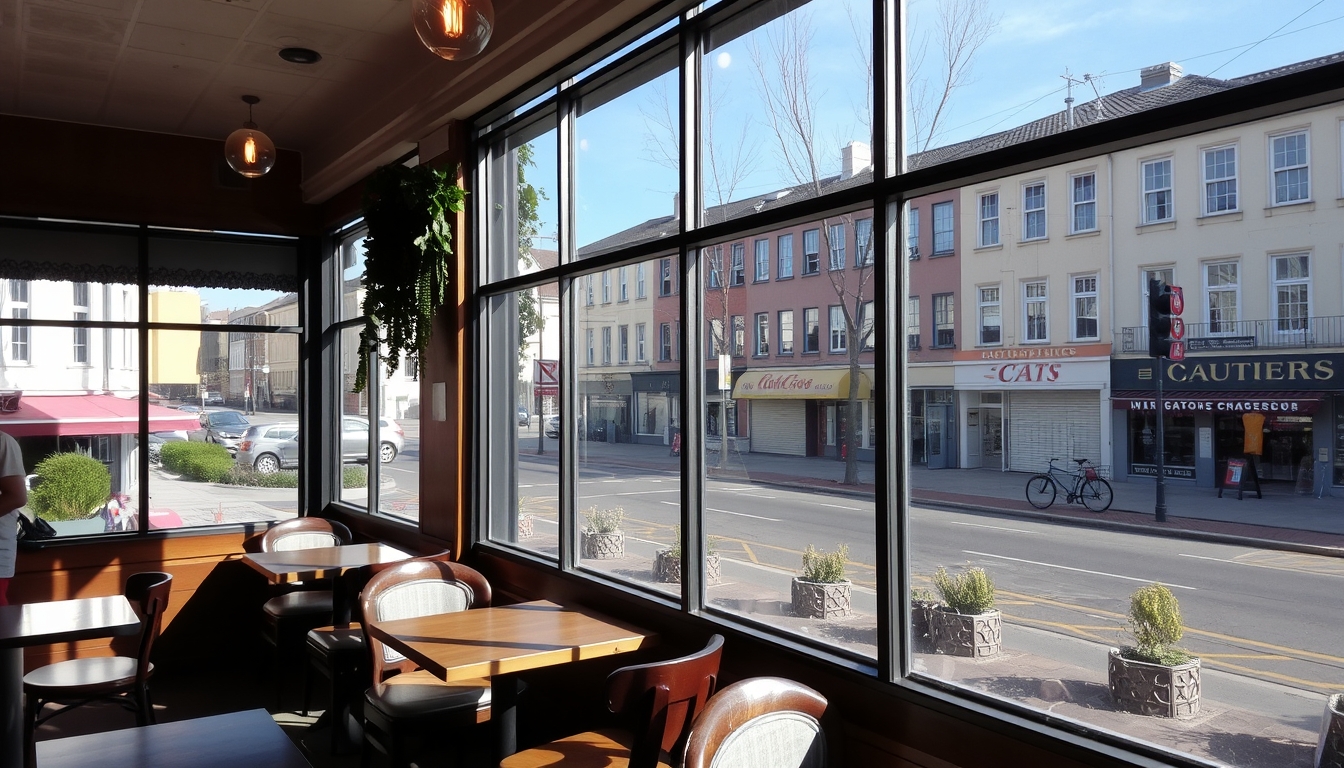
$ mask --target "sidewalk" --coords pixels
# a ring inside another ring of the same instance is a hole
[[[950,506],[1098,526],[1177,533],[1227,541],[1268,542],[1309,551],[1344,550],[1344,499],[1337,497],[1318,498],[1296,494],[1291,484],[1266,483],[1263,500],[1250,495],[1239,501],[1234,493],[1218,498],[1216,489],[1196,487],[1180,480],[1166,483],[1167,523],[1155,522],[1155,482],[1147,479],[1113,480],[1115,499],[1109,511],[1095,514],[1078,505],[1066,504],[1061,496],[1048,510],[1035,510],[1024,499],[1028,474],[977,469],[931,470],[917,466],[909,474],[911,502]],[[726,466],[720,470],[718,452],[706,453],[710,477],[871,499],[875,492],[875,464],[859,462],[859,485],[843,485],[845,463],[834,459],[730,453]],[[666,446],[579,441],[579,473],[615,466],[675,473],[680,472],[680,457],[671,456]],[[535,437],[520,438],[520,462],[556,464],[558,443],[548,439],[546,454],[535,455]]]

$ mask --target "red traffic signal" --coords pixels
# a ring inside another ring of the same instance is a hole
[[[1172,316],[1170,323],[1169,338],[1173,340],[1179,340],[1183,338],[1184,334],[1184,323],[1181,318]]]
[[[1178,316],[1183,313],[1183,291],[1181,287],[1177,286],[1169,286],[1170,296],[1169,302],[1171,315]],[[1174,338],[1180,338],[1180,336],[1173,334]]]
[[[1167,357],[1173,361],[1183,361],[1185,358],[1185,346],[1183,342],[1179,341],[1168,342],[1170,345]]]
[[[1148,354],[1152,357],[1178,360],[1184,358],[1184,345],[1179,341],[1184,335],[1184,323],[1179,316],[1183,310],[1183,292],[1180,287],[1167,285],[1156,279],[1150,279],[1148,287],[1148,333],[1149,339]]]

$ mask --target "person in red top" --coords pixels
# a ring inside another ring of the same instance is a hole
[[[9,605],[7,594],[10,581],[15,571],[19,509],[27,503],[27,491],[21,451],[15,438],[0,431],[0,606]]]

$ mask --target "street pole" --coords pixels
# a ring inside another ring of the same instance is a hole
[[[1163,362],[1166,358],[1157,358],[1157,393],[1156,400],[1157,418],[1156,432],[1157,476],[1155,514],[1156,522],[1166,522],[1167,508],[1165,494],[1165,437],[1164,424],[1165,418],[1163,396],[1163,382],[1165,375]]]
[[[543,399],[540,387],[540,382],[542,371],[540,361],[544,359],[544,322],[538,331],[537,350],[537,356],[534,362],[534,368],[532,380],[534,399],[533,417],[538,420],[538,433],[536,454],[541,455],[545,453],[545,438],[544,421],[542,413],[542,405]],[[540,293],[538,289],[538,296],[537,305],[540,306]]]

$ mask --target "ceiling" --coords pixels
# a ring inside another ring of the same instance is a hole
[[[466,117],[557,64],[649,6],[656,0],[495,0],[496,30],[484,54],[464,62],[443,62],[420,45],[411,25],[411,0],[0,0],[0,113],[222,140],[246,119],[245,93],[261,97],[253,118],[279,147],[301,151],[304,157],[304,199],[318,203],[358,180],[376,165],[400,156],[450,119]],[[320,52],[322,60],[314,65],[293,64],[277,56],[283,47],[306,47]]]

